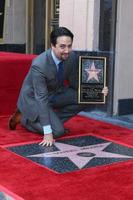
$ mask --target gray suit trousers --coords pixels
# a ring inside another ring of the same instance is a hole
[[[78,104],[77,91],[71,88],[65,88],[62,92],[58,93],[55,95],[49,97],[49,103],[50,107],[49,112],[51,123],[52,131],[54,138],[60,137],[60,136],[64,134],[64,128],[63,123],[68,120],[72,117],[79,113],[79,112],[84,110],[86,107],[86,105]],[[37,121],[31,121],[25,117],[23,117],[21,121],[22,125],[29,130],[33,132],[35,132],[43,134],[43,129],[40,123],[39,118],[39,117],[35,120]]]

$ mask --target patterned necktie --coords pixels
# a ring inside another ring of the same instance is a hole
[[[64,67],[63,62],[60,62],[58,65],[57,79],[58,79],[60,85],[63,85],[64,77]]]

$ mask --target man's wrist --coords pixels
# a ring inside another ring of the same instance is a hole
[[[52,130],[51,125],[45,125],[47,126],[43,126],[43,129],[44,135],[51,134],[52,132]]]

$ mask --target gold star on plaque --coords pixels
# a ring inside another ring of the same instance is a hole
[[[86,71],[88,75],[87,82],[92,79],[95,79],[98,83],[99,81],[98,74],[99,74],[101,70],[100,69],[96,69],[94,62],[92,62],[91,66],[87,69],[84,70]]]

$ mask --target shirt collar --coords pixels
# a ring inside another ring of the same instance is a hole
[[[51,49],[51,54],[54,61],[57,67],[58,65],[58,64],[62,61],[58,59],[55,55],[53,51]]]

